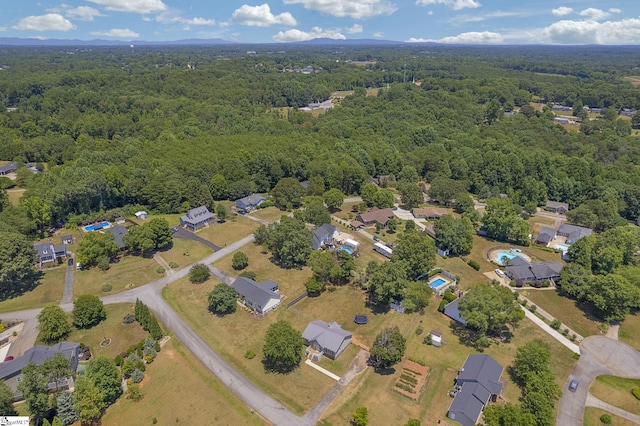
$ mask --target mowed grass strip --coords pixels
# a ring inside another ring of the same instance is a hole
[[[96,267],[85,270],[74,270],[73,291],[74,297],[84,294],[93,294],[99,296],[121,292],[156,280],[165,275],[155,272],[159,265],[151,258],[122,254],[117,262],[110,264],[110,269],[106,271],[102,271]],[[109,282],[112,286],[112,290],[108,293],[102,292],[102,285]]]
[[[631,346],[640,351],[640,313],[636,312],[635,314],[627,316],[620,326],[619,333],[619,339],[625,343]]]
[[[631,392],[633,388],[640,388],[640,379],[630,379],[607,375],[596,377],[589,390],[592,394],[598,398],[615,406],[635,414],[640,414],[640,401],[633,396]]]
[[[42,307],[48,304],[56,304],[61,301],[63,294],[66,267],[58,267],[58,268],[46,270],[38,286],[18,297],[5,300],[0,303],[0,312],[9,312],[27,309]]]
[[[553,290],[537,290],[530,289],[521,291],[521,294],[529,299],[534,304],[546,311],[567,326],[584,337],[591,335],[596,335],[600,333],[598,326],[601,323],[587,313],[588,307],[584,306],[569,298],[559,295],[557,291]]]
[[[207,293],[219,282],[212,279],[200,285],[192,284],[186,278],[173,283],[164,289],[163,296],[196,332],[217,352],[236,369],[271,396],[298,414],[302,414],[312,408],[331,387],[335,384],[334,380],[302,363],[299,367],[289,374],[281,374],[265,372],[262,362],[263,357],[262,350],[267,329],[271,324],[280,319],[292,320],[283,306],[259,319],[241,309],[234,313],[223,317],[215,316],[207,311]],[[306,321],[291,322],[295,329],[302,331],[306,325]],[[244,357],[247,350],[253,350],[256,354],[255,358],[249,360]]]
[[[612,422],[611,424],[617,426],[637,426],[636,423],[610,413],[604,410],[592,407],[585,407],[584,411],[583,426],[601,426],[604,424],[600,421],[600,417],[604,414],[608,414],[611,416]]]
[[[123,396],[112,406],[108,408],[102,418],[101,423],[105,425],[123,425],[127,424],[152,425],[155,418],[158,425],[179,424],[208,425],[263,425],[268,424],[256,415],[252,415],[249,408],[238,399],[201,364],[199,360],[175,339],[171,339],[163,348],[154,362],[147,367],[145,378],[141,384],[142,400],[135,402]]]

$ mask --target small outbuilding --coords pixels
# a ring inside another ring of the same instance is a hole
[[[147,217],[148,215],[146,211],[139,211],[135,213],[136,218],[142,220],[147,219]]]
[[[61,239],[62,243],[62,244],[67,245],[73,244],[73,239],[72,235],[65,235],[64,237],[63,235]]]

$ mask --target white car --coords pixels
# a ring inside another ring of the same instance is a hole
[[[500,269],[495,269],[495,273],[500,277],[501,277],[501,278],[505,276],[504,272]]]

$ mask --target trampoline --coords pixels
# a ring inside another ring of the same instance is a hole
[[[365,315],[364,315],[358,314],[360,315],[355,315],[354,319],[354,323],[361,325],[367,324],[368,322],[368,317]]]

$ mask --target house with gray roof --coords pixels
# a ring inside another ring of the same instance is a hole
[[[330,224],[324,224],[319,227],[313,230],[312,231],[312,246],[314,250],[319,250],[326,246],[332,246],[335,238],[337,237],[339,233],[338,228]]]
[[[68,245],[73,244],[73,236],[71,235],[66,235],[61,237],[61,240],[64,245]]]
[[[370,211],[363,213],[357,215],[355,220],[360,222],[366,226],[374,226],[379,222],[384,228],[390,220],[394,218],[394,211],[390,208],[380,209],[374,206]]]
[[[561,214],[565,214],[569,211],[569,207],[568,203],[559,202],[555,201],[547,201],[545,206],[545,210]]]
[[[18,400],[22,399],[22,392],[16,390],[22,379],[21,373],[23,368],[31,362],[37,365],[41,365],[45,361],[52,358],[57,354],[61,354],[70,361],[70,370],[75,372],[77,368],[80,354],[80,344],[72,342],[61,342],[51,346],[45,346],[37,345],[29,349],[21,356],[13,360],[0,363],[0,378],[11,388],[14,393],[14,398]],[[57,383],[49,383],[50,392],[56,389],[64,389],[70,386],[73,380],[69,378]]]
[[[536,237],[535,242],[537,244],[546,247],[556,236],[557,231],[553,228],[543,226]]]
[[[119,225],[115,225],[108,228],[106,230],[114,235],[114,241],[118,246],[119,250],[123,250],[127,247],[124,241],[123,242],[123,237],[128,233],[128,229],[124,227]]]
[[[201,228],[209,225],[214,219],[214,214],[209,211],[205,205],[189,210],[185,215],[181,216],[180,221],[180,225],[193,231],[197,230]]]
[[[40,266],[45,263],[54,262],[57,258],[67,257],[66,244],[56,245],[52,243],[35,243],[34,246]]]
[[[459,302],[462,298],[457,298],[446,305],[444,310],[444,314],[462,325],[466,325],[466,321],[461,315],[459,311]]]
[[[558,235],[566,237],[566,244],[573,244],[580,239],[587,236],[591,235],[593,231],[589,228],[564,223],[560,225],[560,226],[557,232]]]
[[[507,267],[505,272],[508,277],[516,282],[516,286],[520,287],[528,283],[535,286],[549,280],[554,281],[558,279],[563,266],[562,262],[539,262],[531,263],[524,259],[518,256],[517,256],[510,260],[510,265]]]
[[[281,295],[277,293],[279,287],[277,283],[271,280],[258,283],[249,278],[243,277],[238,277],[231,285],[238,293],[244,305],[254,311],[263,314],[275,309],[280,305],[281,299]]]
[[[478,423],[482,411],[490,400],[495,400],[502,390],[504,384],[499,380],[504,368],[487,354],[470,354],[458,373],[454,390],[454,398],[448,409],[447,416],[465,426],[472,426]]]
[[[267,200],[261,195],[257,194],[253,194],[246,197],[236,200],[236,207],[241,211],[246,213],[256,209]]]
[[[346,349],[351,342],[352,337],[351,333],[342,329],[340,325],[335,322],[328,323],[320,320],[314,320],[309,323],[303,332],[302,336],[308,346],[334,360]]]
[[[8,174],[16,171],[18,167],[17,162],[11,162],[0,167],[0,175],[6,175]]]

